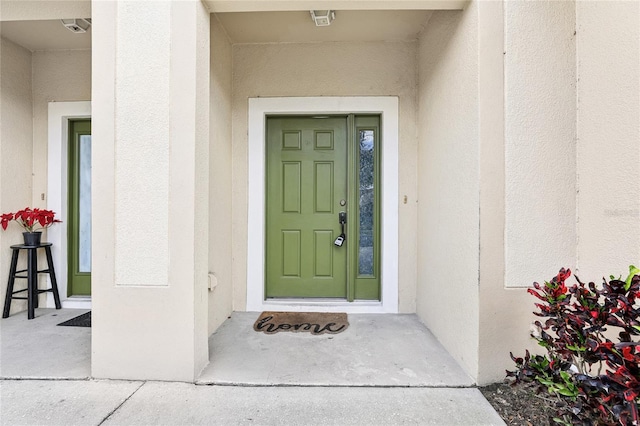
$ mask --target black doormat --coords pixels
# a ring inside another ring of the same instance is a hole
[[[91,327],[91,311],[88,312],[58,324],[58,326],[64,326],[87,327]]]

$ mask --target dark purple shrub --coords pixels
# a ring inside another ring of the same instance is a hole
[[[538,310],[533,312],[540,320],[535,321],[532,336],[547,351],[546,355],[530,355],[528,350],[523,358],[511,356],[516,365],[515,371],[507,371],[507,377],[513,377],[513,385],[524,383],[532,384],[537,393],[546,392],[552,396],[558,416],[552,419],[557,423],[568,425],[638,425],[638,404],[640,400],[640,337],[640,270],[631,265],[629,276],[623,281],[612,276],[598,287],[592,282],[585,284],[576,277],[577,284],[567,288],[566,281],[571,275],[571,270],[561,269],[557,276],[542,285],[536,283],[527,291],[540,300],[535,305]],[[608,339],[617,332],[617,343]]]

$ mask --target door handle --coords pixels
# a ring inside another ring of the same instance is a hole
[[[345,226],[347,219],[347,217],[346,212],[342,211],[343,212],[339,212],[339,222],[341,226],[341,233],[336,239],[333,244],[337,246],[337,247],[341,247],[344,243],[346,239],[345,230]]]

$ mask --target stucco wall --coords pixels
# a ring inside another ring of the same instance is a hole
[[[577,117],[578,141],[577,159],[578,191],[578,275],[585,280],[600,282],[602,277],[610,274],[626,276],[628,264],[640,264],[640,14],[640,2],[600,2],[578,1],[576,9],[577,23],[578,79]]]
[[[247,233],[247,120],[248,97],[287,96],[366,96],[379,95],[399,97],[399,161],[401,165],[399,180],[399,239],[400,243],[399,262],[399,312],[415,312],[416,254],[416,172],[417,162],[416,139],[416,69],[415,65],[416,43],[372,43],[334,43],[233,45],[233,198],[233,254],[234,310],[244,310],[246,303]]]
[[[575,146],[575,6],[569,2],[472,2],[464,12],[434,12],[420,39],[419,56],[419,227],[417,312],[447,349],[479,383],[500,381],[510,364],[509,352],[535,348],[528,334],[533,304],[523,287],[552,276],[560,266],[574,267],[576,261]]]
[[[213,332],[227,317],[232,311],[232,294],[233,290],[231,270],[232,258],[232,171],[232,161],[231,154],[232,148],[231,119],[232,89],[232,48],[227,36],[215,15],[211,15],[211,80],[210,113],[211,117],[210,132],[210,192],[209,269],[211,282],[215,285],[209,293],[209,333]]]
[[[47,180],[48,118],[48,103],[54,101],[86,101],[91,100],[91,50],[65,50],[61,51],[35,51],[32,56],[33,68],[33,165],[33,203],[35,207],[47,208]],[[66,291],[66,284],[64,284],[62,291]],[[45,200],[41,198],[45,193]]]
[[[506,264],[505,287],[528,287],[533,282],[551,278],[562,267],[574,268],[576,263],[576,124],[576,80],[575,3],[571,1],[557,2],[532,2],[508,1],[504,4],[504,26],[505,48],[504,61],[505,137],[505,187],[506,207],[505,250]]]
[[[505,368],[514,366],[506,354],[511,351],[521,354],[525,348],[540,350],[528,336],[534,300],[521,289],[507,287],[528,285],[526,281],[549,279],[561,265],[572,267],[583,279],[596,280],[611,273],[624,275],[628,264],[637,262],[640,255],[640,171],[640,141],[639,28],[640,8],[636,2],[507,2],[504,9],[504,44],[495,42],[491,28],[502,11],[489,2],[480,2],[480,59],[479,72],[481,91],[499,82],[504,74],[504,97],[497,91],[487,91],[480,98],[481,137],[480,339],[478,383],[502,380]],[[500,199],[485,194],[502,185],[496,168],[486,167],[486,153],[498,156],[500,140],[504,140],[505,236],[505,284],[500,283],[500,261],[488,266],[483,259],[493,257],[496,246],[485,246],[484,230],[500,231],[485,214],[486,207],[500,204]],[[499,122],[503,110],[504,114],[504,139],[498,131],[485,130]],[[498,65],[502,53],[504,72]]]
[[[92,73],[93,187],[92,208],[94,223],[93,243],[101,249],[92,256],[93,315],[92,320],[92,377],[117,378],[194,381],[208,361],[207,284],[209,217],[209,166],[210,28],[209,14],[201,2],[175,2],[169,7],[157,7],[146,2],[94,2]],[[165,189],[137,198],[130,190],[119,192],[127,175],[136,178],[136,186],[149,193],[157,179]],[[127,272],[123,283],[116,269],[124,267],[119,258],[127,253],[140,262]],[[142,208],[160,211],[160,216],[144,216],[146,227],[136,227]],[[150,16],[170,25],[140,27],[139,20]],[[166,223],[158,225],[159,232],[145,232],[154,225],[153,218],[161,217],[166,212]],[[150,269],[161,269],[168,281],[151,282],[158,275]],[[165,98],[168,104],[157,105],[151,101]],[[166,155],[162,162],[156,162],[158,155]],[[155,62],[168,66],[150,67]],[[166,129],[157,139],[158,129]]]
[[[575,163],[574,155],[575,113],[575,71],[573,39],[574,7],[568,2],[534,2],[502,5],[496,2],[478,2],[479,16],[479,64],[478,73],[480,84],[479,110],[480,116],[480,233],[479,369],[476,379],[479,384],[501,381],[504,377],[504,369],[514,367],[508,352],[521,354],[527,349],[541,350],[529,336],[530,323],[533,319],[533,298],[522,288],[535,279],[541,281],[557,272],[556,262],[574,261],[575,245]],[[541,251],[549,251],[554,255],[548,257]],[[548,238],[535,232],[551,234]]]
[[[0,198],[0,213],[14,212],[31,204],[32,184],[31,174],[33,162],[32,157],[33,150],[32,91],[31,73],[32,63],[31,52],[5,39],[0,39]],[[21,228],[14,223],[10,223],[6,231],[0,230],[0,288],[0,304],[4,305],[11,254],[9,246],[22,241]],[[26,301],[16,300],[12,303],[11,313],[26,309]],[[25,280],[17,280],[15,289],[25,288]]]
[[[477,5],[473,2],[464,12],[438,11],[434,12],[419,40],[419,107],[418,112],[419,134],[419,157],[418,262],[417,314],[470,375],[475,376],[478,368],[477,352],[478,330],[478,202],[478,96]]]

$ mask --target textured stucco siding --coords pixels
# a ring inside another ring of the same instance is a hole
[[[525,290],[534,280],[541,281],[555,274],[561,263],[571,266],[575,261],[575,6],[568,2],[511,2],[507,3],[479,2],[481,11],[479,76],[481,83],[480,172],[480,267],[479,370],[476,378],[479,384],[501,381],[507,368],[514,367],[508,352],[523,353],[525,349],[536,351],[540,349],[528,335],[532,320],[533,300]]]
[[[33,136],[32,72],[31,74],[32,62],[31,52],[5,39],[0,39],[0,199],[0,213],[14,212],[31,204],[32,198]],[[14,223],[10,223],[6,231],[0,230],[0,304],[4,305],[11,254],[9,246],[22,241],[21,228]],[[26,301],[14,300],[11,307],[11,314],[26,309]],[[15,289],[25,288],[25,280],[17,280]],[[25,265],[19,264],[20,270]]]
[[[528,287],[532,282],[551,278],[560,267],[575,268],[576,258],[576,77],[575,2],[518,2],[509,1],[504,3],[505,67],[505,195],[506,199],[505,252],[506,263],[505,286],[510,287]]]
[[[416,174],[417,160],[416,137],[416,42],[394,43],[371,42],[367,43],[332,43],[233,45],[233,255],[234,309],[243,310],[246,304],[246,278],[247,260],[247,129],[248,97],[308,96],[399,96],[399,161],[401,165],[399,179],[399,238],[400,242],[399,261],[399,312],[415,312],[416,256]]]
[[[211,15],[211,85],[210,106],[211,110],[210,163],[210,198],[209,267],[212,283],[218,285],[209,292],[209,333],[213,332],[226,319],[233,309],[232,300],[233,289],[231,272],[232,258],[232,245],[236,243],[232,233],[232,163],[231,159],[232,145],[231,125],[232,87],[232,48],[223,28],[216,17]]]
[[[99,378],[147,379],[193,381],[208,361],[208,309],[207,281],[209,229],[209,177],[210,15],[200,2],[178,2],[158,8],[145,2],[98,2],[93,4],[96,19],[93,26],[92,69],[93,158],[92,173],[95,190],[92,205],[94,228],[93,242],[101,250],[92,257],[92,307],[95,315],[92,324],[92,376]],[[152,16],[163,23],[141,37],[136,28],[141,16]],[[126,177],[139,180],[127,185]],[[155,213],[140,217],[141,210]],[[141,220],[146,226],[135,227]]]
[[[461,11],[434,11],[417,41],[315,43],[231,44],[219,22],[197,1],[150,7],[142,3],[94,2],[93,50],[30,51],[0,39],[0,214],[28,206],[48,206],[48,103],[94,99],[94,227],[93,374],[97,377],[193,381],[207,360],[207,337],[235,310],[246,309],[248,217],[248,99],[254,97],[397,96],[399,101],[399,278],[399,312],[417,312],[441,343],[479,384],[500,381],[512,363],[507,354],[537,348],[528,335],[534,300],[524,290],[531,282],[550,278],[561,265],[573,268],[582,279],[598,281],[603,276],[625,274],[628,264],[640,264],[640,3],[635,1],[471,2]],[[21,240],[19,227],[0,232],[0,302],[4,298],[11,244]],[[143,15],[160,23],[153,31],[135,24]],[[152,211],[142,223],[130,220],[142,206]],[[43,8],[42,17],[64,13],[56,6]],[[218,286],[206,291],[206,267]],[[25,302],[15,302],[12,312],[25,309]],[[154,234],[154,247],[145,245]],[[18,20],[28,17],[10,11]]]
[[[478,338],[478,241],[479,237],[478,136],[478,20],[476,4],[471,4],[464,12],[438,11],[434,12],[419,41],[419,161],[418,264],[417,313],[447,349],[471,376],[475,376],[478,368],[477,344]]]
[[[629,264],[640,266],[640,58],[640,2],[599,2],[577,1],[578,97],[577,101],[578,117],[577,170],[578,204],[578,275],[585,280],[599,282],[610,274],[626,276]]]
[[[66,101],[91,101],[91,50],[64,50],[62,51],[33,51],[33,142],[34,147],[33,202],[35,207],[47,208],[48,150],[48,103]],[[45,200],[41,198],[45,193]]]
[[[58,218],[65,223],[56,226],[54,233],[58,232],[59,237],[66,239],[66,227],[68,223],[66,187],[62,188],[63,193],[53,194],[56,184],[68,185],[67,176],[57,176],[58,182],[49,182],[49,174],[50,154],[55,159],[62,159],[62,171],[66,174],[67,161],[66,140],[60,145],[66,148],[57,152],[50,152],[49,117],[49,102],[90,101],[91,97],[91,50],[86,50],[36,51],[32,53],[33,75],[33,173],[32,177],[33,181],[32,206],[42,208],[51,208],[50,202],[57,198],[61,208],[54,209]],[[68,291],[66,267],[67,263],[66,242],[58,245],[54,242],[53,255],[56,262],[65,267],[58,267],[57,275],[61,297],[65,299]],[[49,241],[57,241],[53,236]],[[42,295],[41,301],[46,300]],[[49,188],[50,183],[54,184]]]

